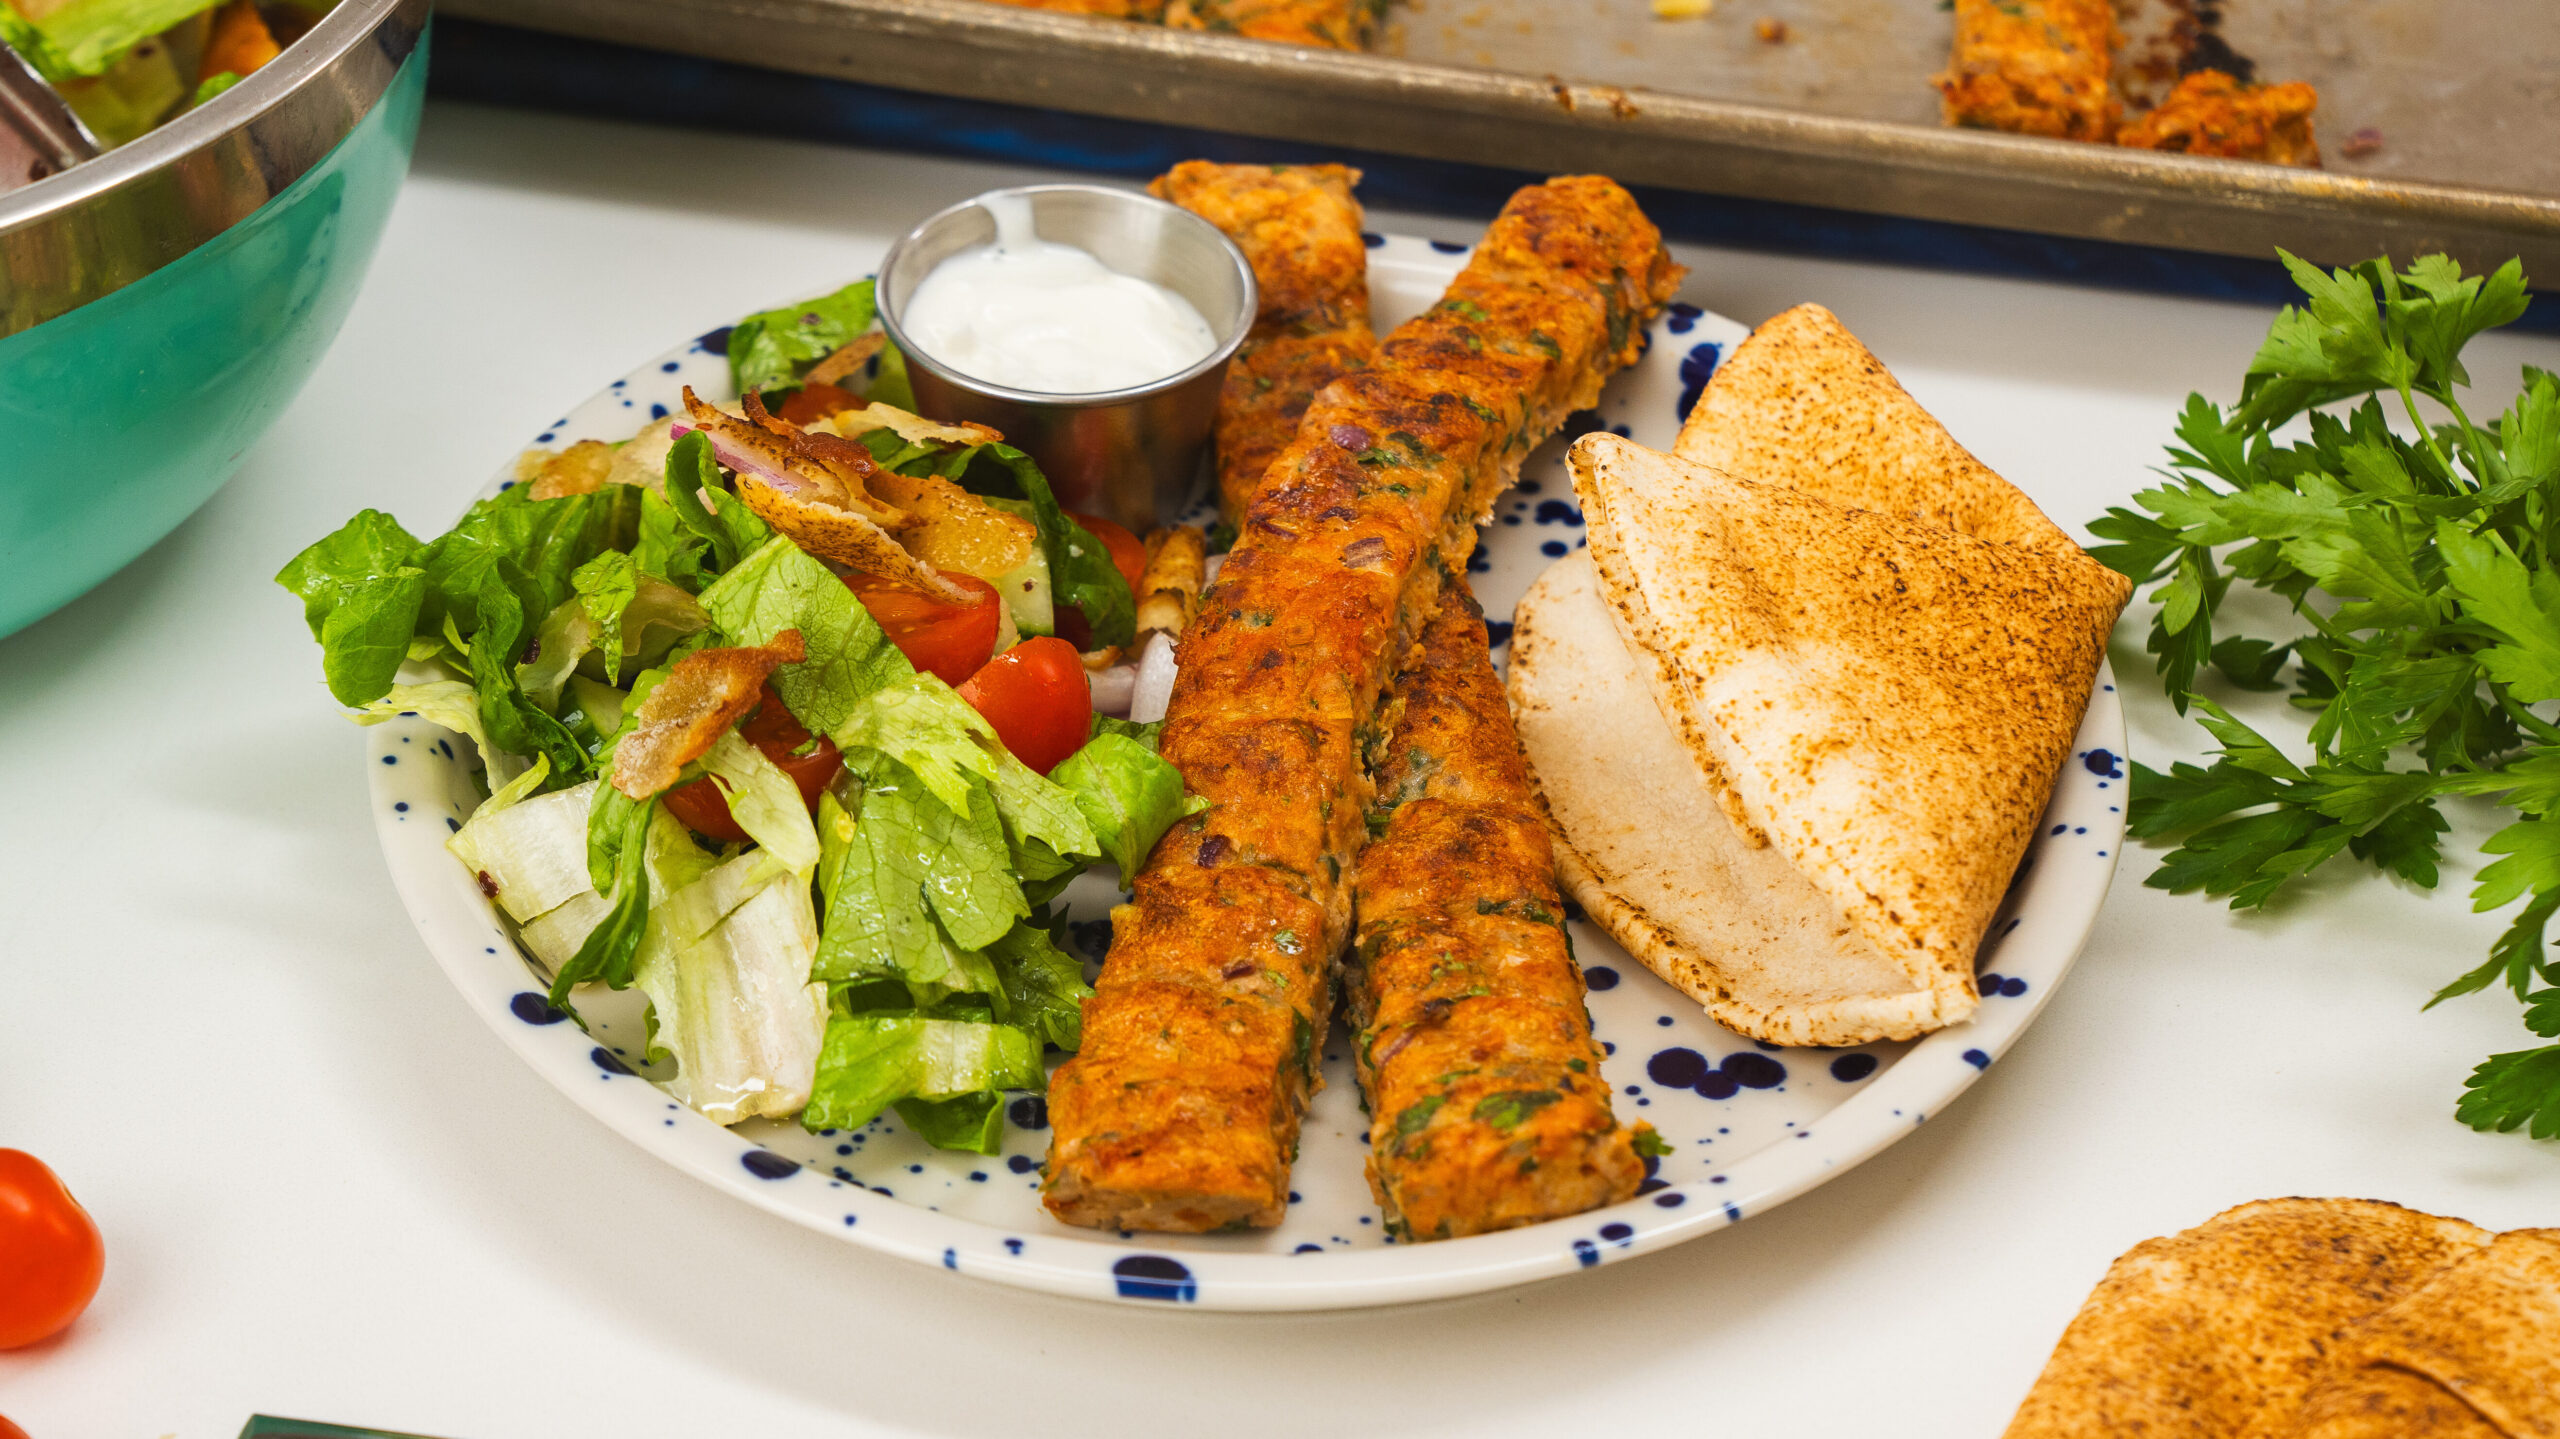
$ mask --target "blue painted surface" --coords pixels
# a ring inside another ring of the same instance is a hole
[[[143,279],[0,343],[0,432],[10,436],[0,456],[0,637],[48,613],[109,576],[177,526],[217,490],[312,373],[340,327],[360,285],[408,164],[426,84],[427,54],[424,36],[384,96],[321,163],[231,229]]]
[[[1519,185],[1543,178],[1529,172],[1086,116],[786,74],[508,28],[446,19],[431,84],[438,96],[949,155],[1146,179],[1192,157],[1232,162],[1341,161],[1363,169],[1362,199],[1373,206],[1489,218]],[[2241,259],[1637,186],[1644,210],[1675,238],[1720,246],[2036,278],[2274,306],[2299,300],[2299,292],[2274,260]],[[2560,334],[2560,303],[2541,299],[2515,328]]]

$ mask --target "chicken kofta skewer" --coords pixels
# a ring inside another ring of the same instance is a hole
[[[1632,1197],[1645,1176],[1635,1130],[1617,1125],[1565,924],[1551,841],[1534,802],[1505,696],[1491,665],[1482,613],[1461,581],[1450,584],[1396,682],[1371,759],[1373,837],[1357,860],[1358,932],[1346,985],[1360,1079],[1370,1115],[1369,1181],[1391,1235],[1402,1240],[1458,1237],[1575,1214]]]
[[[1368,364],[1377,349],[1371,327],[1361,209],[1352,194],[1361,172],[1341,165],[1229,165],[1190,160],[1154,180],[1150,192],[1213,223],[1240,247],[1254,274],[1260,298],[1257,318],[1226,372],[1214,434],[1221,513],[1230,525],[1240,525],[1272,462],[1294,438],[1299,421],[1316,394],[1338,376]]]
[[[1086,1002],[1083,1049],[1052,1077],[1044,1203],[1065,1222],[1186,1232],[1277,1224],[1331,1004],[1334,961],[1350,931],[1352,869],[1367,834],[1363,731],[1445,584],[1472,552],[1475,526],[1536,444],[1596,399],[1604,378],[1639,355],[1645,324],[1672,293],[1681,273],[1630,196],[1606,178],[1566,177],[1516,193],[1439,303],[1389,336],[1372,367],[1343,377],[1319,395],[1250,507],[1233,551],[1186,634],[1161,750],[1212,807],[1166,833],[1114,916],[1114,937],[1095,996]]]

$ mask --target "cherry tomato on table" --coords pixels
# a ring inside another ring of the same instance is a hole
[[[85,1310],[98,1288],[103,1270],[103,1245],[97,1226],[47,1166],[22,1150],[0,1149],[0,1351],[34,1344],[65,1329]]]
[[[1071,513],[1068,517],[1103,542],[1114,565],[1134,594],[1141,582],[1145,566],[1145,550],[1143,542],[1133,532],[1111,520],[1089,514]]]
[[[991,584],[967,574],[947,573],[941,577],[973,595],[973,605],[956,606],[858,574],[846,576],[846,583],[910,663],[957,687],[989,661],[1002,630],[1003,601]]]
[[[819,796],[841,765],[841,754],[831,741],[819,736],[815,749],[805,754],[796,753],[812,739],[769,683],[764,686],[759,707],[742,723],[739,733],[795,782],[805,803],[814,811]],[[744,843],[748,838],[731,814],[726,798],[707,776],[670,789],[664,797],[669,812],[698,833],[724,843]]]
[[[1026,765],[1044,775],[1083,746],[1092,728],[1091,690],[1079,654],[1070,643],[1053,636],[1030,639],[993,659],[957,689],[986,718],[1006,747]]]

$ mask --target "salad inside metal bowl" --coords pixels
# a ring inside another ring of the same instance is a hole
[[[0,61],[0,86],[9,86],[14,102],[0,109],[22,131],[32,124],[45,128],[44,141],[71,141],[55,164],[122,146],[212,99],[271,62],[333,9],[337,0],[0,0]],[[60,136],[60,111],[48,117],[42,95],[22,94],[30,75],[60,98],[71,134]]]

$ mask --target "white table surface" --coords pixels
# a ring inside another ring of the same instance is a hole
[[[1806,1198],[1680,1248],[1522,1290],[1404,1310],[1273,1318],[1111,1308],[1020,1293],[873,1255],[734,1203],[612,1136],[516,1061],[452,993],[404,919],[374,844],[355,727],[336,717],[295,603],[267,579],[295,550],[369,504],[434,534],[499,461],[577,398],[678,338],[862,273],[913,218],[986,187],[1040,177],[1015,169],[437,105],[369,283],[320,375],[203,512],[99,590],[0,645],[0,1138],[53,1163],[106,1231],[105,1288],[67,1338],[0,1358],[0,1408],[41,1439],[166,1435],[228,1439],[254,1411],[476,1439],[657,1435],[1400,1435],[1609,1434],[1990,1436],[1998,1431],[2089,1286],[2121,1249],[2253,1197],[2378,1196],[2500,1227],[2560,1223],[2560,1146],[2470,1133],[2449,1112],[2472,1063],[2526,1040],[2512,1000],[2490,995],[2419,1013],[2431,988],[2476,962],[2498,925],[2463,899],[2484,820],[2458,817],[2446,889],[2430,896],[2341,870],[2310,899],[2258,918],[2140,888],[2154,856],[2134,850],[2080,965],[2032,1032],[1943,1118]],[[2189,388],[2228,398],[2268,319],[2259,309],[1690,247],[1694,298],[1749,323],[1808,298],[1836,309],[1964,442],[2069,524],[2142,486]],[[2136,756],[2156,765],[2197,753],[2199,735],[2144,686],[2139,602],[2117,639]],[[2469,358],[2501,408],[2524,361],[2560,368],[2560,343],[2490,337]],[[1471,239],[1481,221],[1375,214],[1371,227]]]

